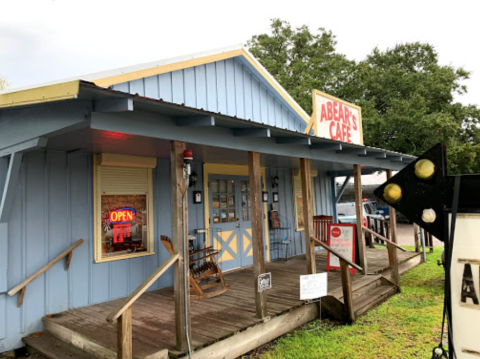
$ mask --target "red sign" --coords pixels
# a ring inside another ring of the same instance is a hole
[[[114,232],[113,241],[115,243],[120,243],[124,242],[125,238],[131,237],[131,224],[119,224],[113,226],[113,234]]]
[[[332,236],[336,238],[340,236],[341,235],[341,231],[338,227],[334,227],[332,230]]]
[[[133,220],[135,216],[135,210],[132,208],[123,208],[113,211],[111,211],[109,215],[109,219],[112,224],[122,224],[127,222],[134,221]]]
[[[335,223],[333,224],[328,224],[328,245],[337,252],[345,257],[355,263],[355,252],[356,230],[356,225],[352,224],[339,224]],[[327,257],[327,273],[332,269],[336,269],[340,270],[340,263],[338,257],[328,252]],[[350,267],[349,269],[353,276],[355,273],[355,269]]]

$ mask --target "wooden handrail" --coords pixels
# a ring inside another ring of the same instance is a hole
[[[352,262],[342,255],[333,249],[329,246],[314,237],[310,237],[312,241],[318,242],[317,243],[331,253],[338,257],[340,259],[344,261],[349,265],[362,272],[363,268]]]
[[[26,287],[28,284],[37,278],[59,261],[63,258],[67,256],[66,264],[65,266],[65,270],[68,270],[71,260],[73,250],[82,244],[85,241],[82,239],[80,239],[52,260],[38,270],[19,284],[7,292],[9,296],[12,296],[21,290],[18,303],[18,308],[22,305]]]
[[[405,252],[408,251],[402,247],[398,245],[394,242],[382,236],[377,233],[366,227],[362,227],[363,230],[371,234],[384,241]]]
[[[118,319],[151,285],[176,261],[177,261],[180,255],[177,253],[172,255],[159,267],[143,282],[127,297],[123,303],[122,303],[113,311],[110,314],[107,318],[107,321],[111,323]]]

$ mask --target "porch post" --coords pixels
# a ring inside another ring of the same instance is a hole
[[[304,232],[308,274],[316,274],[315,251],[315,247],[313,241],[309,238],[314,235],[313,222],[312,193],[310,167],[310,159],[300,158],[300,167],[302,191],[303,210],[304,222]]]
[[[183,152],[186,146],[184,142],[171,141],[171,181],[172,203],[172,242],[174,252],[179,254],[179,258],[174,265],[174,280],[175,314],[176,344],[178,351],[188,351],[187,335],[191,339],[190,300],[190,288],[188,280],[189,274],[189,268],[187,265],[187,272],[185,277],[184,270],[184,261],[189,259],[184,257],[184,252],[188,246],[184,238],[183,223],[182,200],[183,195],[186,188],[186,181],[183,177]],[[187,201],[185,200],[186,233],[188,222],[188,212]],[[186,328],[186,323],[188,323],[188,334]]]
[[[262,319],[267,316],[267,300],[265,291],[258,292],[258,275],[265,273],[264,248],[263,228],[262,219],[262,196],[261,179],[260,154],[256,152],[248,152],[248,159],[249,181],[250,202],[252,237],[253,259],[255,297],[256,307],[256,314],[258,318]]]
[[[390,206],[389,210],[390,216],[390,220],[391,236],[390,240],[398,244],[397,241],[397,230],[396,232],[397,227],[396,214],[396,210],[392,207]],[[386,170],[387,180],[391,179],[392,175],[392,170]]]
[[[366,275],[368,273],[366,253],[365,238],[363,228],[363,216],[362,190],[361,169],[361,165],[353,165],[354,178],[355,200],[357,227],[356,229],[358,241],[358,249],[360,260],[360,265],[363,269],[362,274]]]
[[[398,264],[397,249],[391,244],[387,242],[387,247],[388,251],[389,261],[391,269],[391,280],[400,287],[400,282]],[[396,211],[391,205],[389,209],[390,217],[390,235],[391,233],[390,239],[392,242],[397,243],[397,238],[396,231],[397,227],[396,218]],[[392,170],[386,170],[387,180],[389,180],[392,176]]]

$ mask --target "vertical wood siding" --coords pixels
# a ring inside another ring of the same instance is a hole
[[[158,165],[153,171],[153,179],[155,246],[155,255],[95,264],[93,260],[93,199],[92,154],[35,151],[25,155],[8,226],[0,224],[1,259],[0,276],[1,291],[6,291],[22,281],[80,238],[86,241],[74,251],[69,271],[64,271],[64,261],[60,262],[27,286],[23,307],[17,308],[17,295],[11,297],[0,293],[0,352],[22,346],[21,338],[30,333],[42,330],[41,318],[46,315],[126,296],[132,292],[144,279],[170,256],[158,239],[162,233],[171,236],[170,160],[158,159]],[[191,193],[189,199],[189,225],[191,229],[204,227],[203,205],[194,205]],[[169,269],[150,289],[155,289],[173,285],[173,271]],[[202,189],[201,163],[194,163],[194,168],[199,173],[197,187]],[[0,160],[0,182],[6,171],[6,163]],[[8,270],[7,283],[3,284],[1,274]],[[1,232],[3,227],[8,228],[8,237]]]
[[[292,173],[292,169],[284,169],[266,168],[266,184],[269,195],[268,211],[270,211],[273,200],[273,192],[279,192],[279,202],[275,203],[277,209],[281,218],[285,217],[289,220],[291,229],[287,231],[280,231],[280,236],[276,236],[278,241],[288,235],[293,239],[289,251],[291,255],[297,255],[305,253],[304,232],[295,230],[294,207]],[[314,178],[314,192],[315,196],[314,201],[316,214],[333,215],[333,204],[329,176],[325,173],[319,172],[317,177]],[[282,245],[276,245],[271,242],[271,259],[273,260],[284,256],[285,247]],[[279,183],[278,188],[272,189],[271,183],[276,174],[279,178]],[[273,238],[271,233],[270,237],[272,242]]]
[[[264,123],[275,126],[303,132],[307,123],[294,111],[282,101],[280,95],[270,88],[266,87],[260,78],[259,74],[253,72],[245,66],[236,58],[233,58],[197,66],[114,85],[112,89],[180,104],[188,106],[238,117]]]

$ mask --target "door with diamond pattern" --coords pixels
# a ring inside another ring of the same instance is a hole
[[[211,242],[215,249],[220,251],[218,258],[221,269],[226,270],[252,265],[253,261],[252,236],[250,213],[249,180],[247,176],[209,175],[209,184],[210,230],[212,242]]]

